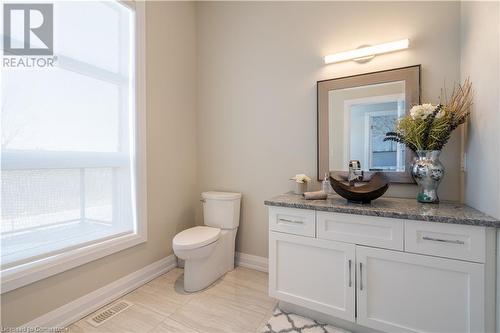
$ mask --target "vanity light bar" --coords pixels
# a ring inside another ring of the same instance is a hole
[[[360,48],[343,52],[341,52],[325,56],[324,58],[325,64],[335,63],[350,60],[354,60],[362,58],[372,57],[376,55],[396,51],[406,49],[409,47],[409,39],[403,39],[401,40],[370,46]]]

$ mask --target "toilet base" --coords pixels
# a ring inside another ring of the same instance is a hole
[[[184,269],[184,290],[187,292],[196,292],[206,288],[212,284],[225,274],[225,273],[234,269],[234,247],[237,228],[233,230],[222,230],[221,235],[213,252],[208,257],[200,259],[191,259],[185,260]]]

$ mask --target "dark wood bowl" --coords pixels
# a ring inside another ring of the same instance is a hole
[[[330,177],[330,182],[335,192],[349,201],[359,203],[369,203],[383,195],[387,191],[389,184],[388,178],[382,173],[376,172],[365,185],[357,186],[349,186],[349,185],[346,179],[339,179],[338,176]]]

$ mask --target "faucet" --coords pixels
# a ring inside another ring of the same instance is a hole
[[[362,181],[363,179],[364,173],[361,169],[361,165],[359,161],[357,160],[351,160],[349,163],[349,171],[348,178],[349,186],[354,186],[356,181]]]

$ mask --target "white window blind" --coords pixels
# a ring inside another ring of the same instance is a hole
[[[1,157],[2,161],[1,184],[1,254],[2,270],[49,257],[88,245],[137,232],[137,188],[136,184],[137,126],[135,74],[135,12],[122,4],[112,1],[55,1],[54,5],[54,53],[57,57],[54,68],[36,69],[2,69],[1,101],[2,113]]]

